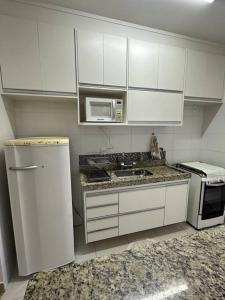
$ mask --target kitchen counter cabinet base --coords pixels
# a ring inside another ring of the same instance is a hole
[[[156,184],[137,186],[139,187],[129,186],[125,188],[99,191],[89,191],[83,193],[84,203],[84,215],[86,243],[87,243],[122,235],[150,229],[167,225],[186,221],[186,216],[188,189],[189,179],[179,181],[163,182]]]

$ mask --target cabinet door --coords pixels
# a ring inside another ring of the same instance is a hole
[[[172,90],[181,91],[183,90],[184,80],[185,58],[185,49],[163,45],[160,45],[159,52],[159,58],[158,89]]]
[[[98,84],[103,85],[103,34],[95,32],[79,31],[78,34],[78,60],[79,82],[81,83]]]
[[[40,23],[38,26],[41,68],[41,70],[43,85],[43,90],[48,91],[65,92],[72,93],[76,93],[75,59],[74,29],[55,25]]]
[[[89,243],[100,240],[102,240],[118,236],[118,228],[110,228],[112,229],[108,229],[100,230],[95,232],[89,233],[87,234],[87,238],[86,242]]]
[[[37,90],[41,90],[41,75],[38,42],[38,34],[37,23],[27,20],[23,20],[5,16],[1,16],[0,21],[0,45],[1,67],[3,88],[8,89]]]
[[[225,65],[223,56],[210,54],[191,50],[188,50],[187,69],[186,77],[185,96],[194,97],[210,98],[221,99],[223,98],[224,88],[224,79]]]
[[[188,185],[186,184],[181,184],[183,185],[169,186],[167,187],[166,192],[166,199],[165,216],[164,225],[167,225],[186,221],[186,217],[187,199]]]
[[[150,209],[164,207],[165,205],[165,187],[157,187],[155,188],[143,189],[131,191],[124,192],[120,192],[119,195],[119,213],[125,213],[134,211]]]
[[[207,67],[206,71],[207,73],[206,82],[205,87],[206,85],[205,96],[209,98],[213,98],[222,99],[224,95],[224,86],[225,66],[225,58],[224,56],[209,54],[207,56]]]
[[[207,68],[207,54],[205,53],[200,52],[196,51],[188,50],[187,64],[186,79],[185,94],[186,96],[195,97],[204,97],[205,95],[206,84]]]
[[[129,42],[129,86],[134,87],[153,88],[157,88],[158,68],[159,47],[158,44],[146,42],[147,41],[133,40],[131,39]]]
[[[131,233],[150,229],[163,226],[164,214],[164,208],[160,209],[140,212],[119,216],[119,235],[127,234]]]
[[[86,208],[92,208],[98,206],[98,207],[102,206],[102,207],[110,205],[118,205],[118,193],[113,193],[111,194],[102,194],[87,196],[86,199]]]
[[[130,90],[128,96],[128,122],[133,123],[154,123],[177,124],[182,122],[183,110],[183,98],[182,94],[178,93],[168,93],[152,91],[146,91]]]
[[[116,36],[108,35],[104,35],[104,84],[106,85],[117,86],[126,86],[126,63],[127,59],[126,54],[127,56],[127,42],[126,38]]]

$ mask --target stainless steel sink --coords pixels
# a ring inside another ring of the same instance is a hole
[[[141,177],[153,175],[153,173],[151,173],[151,172],[144,169],[139,169],[135,170],[131,169],[126,169],[128,170],[118,170],[114,172],[117,177],[135,176],[143,176]]]

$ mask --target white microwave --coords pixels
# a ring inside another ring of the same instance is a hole
[[[118,122],[123,122],[123,100],[121,99],[101,98],[87,97],[85,99],[85,114],[86,112],[85,121],[88,122],[115,122],[120,123]]]

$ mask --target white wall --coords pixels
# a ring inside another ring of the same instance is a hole
[[[76,105],[72,103],[57,103],[19,101],[15,102],[16,134],[17,137],[32,135],[66,135],[70,137],[71,143],[72,183],[74,194],[77,200],[78,182],[78,154],[97,152],[113,146],[109,151],[117,152],[126,151],[148,151],[149,147],[150,138],[153,128],[145,127],[119,127],[115,128],[89,127],[84,127],[78,128],[77,123],[77,116]],[[224,46],[209,43],[170,33],[128,23],[83,13],[77,11],[50,6],[42,4],[40,6],[32,4],[32,1],[21,0],[15,1],[1,0],[0,7],[0,14],[12,15],[17,17],[30,19],[40,22],[59,24],[74,27],[77,29],[84,29],[103,32],[123,36],[174,45],[181,47],[195,49],[217,53],[224,53]],[[169,162],[199,159],[200,150],[201,130],[203,115],[203,108],[185,107],[184,116],[184,126],[180,128],[170,127],[154,128],[158,136],[160,145],[166,148]]]
[[[15,259],[14,242],[12,229],[10,205],[9,201],[8,188],[6,174],[4,152],[3,148],[5,139],[14,138],[13,127],[13,120],[12,122],[14,112],[13,108],[12,103],[8,101],[4,101],[0,95],[0,261],[2,273],[0,276],[5,284],[7,284],[12,272],[15,265]]]
[[[149,151],[151,134],[154,130],[159,140],[159,144],[167,150],[169,163],[170,162],[198,159],[199,155],[201,136],[201,131],[203,119],[203,108],[192,106],[185,106],[184,115],[184,125],[181,127],[128,127],[77,126],[77,105],[73,103],[44,102],[38,101],[32,102],[26,101],[15,101],[15,132],[17,137],[21,137],[35,135],[65,135],[70,137],[71,146],[72,164],[76,161],[79,154],[111,152],[124,152]]]
[[[202,160],[210,163],[225,167],[225,106],[224,105],[220,106],[213,106],[205,108],[204,117],[203,129],[202,144],[201,146],[202,150]]]
[[[185,106],[184,113],[184,125],[180,127],[101,127],[77,126],[77,107],[75,103],[44,102],[38,101],[32,102],[25,100],[21,100],[14,103],[15,115],[15,133],[17,137],[51,135],[58,135],[69,136],[70,140],[71,163],[72,175],[72,183],[77,209],[81,209],[80,204],[77,198],[77,192],[79,188],[78,181],[78,158],[79,154],[100,153],[104,151],[109,152],[124,152],[149,151],[150,140],[153,129],[157,135],[160,145],[166,149],[169,163],[181,161],[196,160],[200,159],[201,132],[203,120],[203,107]]]

